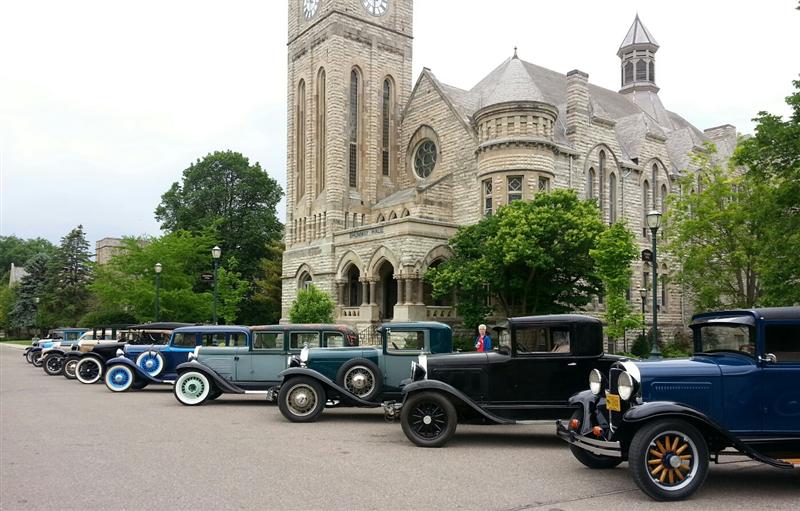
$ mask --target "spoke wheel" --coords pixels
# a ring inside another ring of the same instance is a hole
[[[124,392],[130,389],[134,381],[134,376],[131,369],[124,365],[113,365],[106,373],[105,382],[107,387],[114,392]]]
[[[164,367],[164,360],[160,352],[154,351],[145,351],[137,357],[136,364],[140,368],[151,377],[156,377],[161,373]]]
[[[701,433],[690,424],[679,420],[663,420],[646,426],[636,433],[630,447],[629,462],[636,483],[643,491],[656,500],[678,500],[686,498],[697,490],[703,483],[707,475],[708,459],[708,452],[705,440]]]
[[[293,422],[312,422],[322,413],[327,399],[324,388],[314,379],[307,377],[298,377],[290,380],[281,386],[278,399],[279,408],[284,417]]]
[[[42,361],[42,365],[45,373],[51,376],[60,375],[63,369],[63,355],[55,354],[50,354],[43,357]]]
[[[102,376],[104,367],[100,361],[94,357],[87,357],[79,360],[76,367],[75,373],[77,380],[84,384],[92,384],[97,382]]]
[[[342,366],[337,373],[336,382],[350,393],[359,398],[368,401],[375,401],[381,393],[382,383],[382,377],[381,372],[375,363],[367,359],[359,358],[348,361]]]
[[[409,397],[401,410],[401,426],[408,439],[420,447],[441,447],[452,437],[455,432],[458,420],[455,408],[447,397],[437,392],[423,392]]]
[[[79,360],[71,356],[64,364],[63,374],[65,378],[70,379],[76,379],[76,368]]]
[[[37,352],[36,352],[31,355],[31,363],[36,367],[41,367],[42,365],[42,355],[41,351]]]
[[[189,371],[179,376],[173,388],[174,395],[180,403],[189,406],[200,405],[208,398],[211,391],[211,385],[206,375],[199,372]]]

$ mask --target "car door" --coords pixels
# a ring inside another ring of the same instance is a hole
[[[800,434],[800,321],[770,321],[765,323],[762,330],[763,346],[761,361],[761,389],[764,432]]]
[[[585,378],[579,379],[580,366],[570,351],[572,331],[568,326],[528,325],[515,325],[512,329],[512,355],[505,360],[500,360],[490,365],[489,393],[492,407],[497,407],[499,412],[503,408],[516,409],[521,407],[564,406],[571,395],[586,386]],[[582,386],[578,388],[580,379]]]
[[[243,385],[249,385],[262,386],[267,383],[274,384],[279,381],[278,374],[287,367],[287,351],[285,343],[285,336],[283,330],[270,330],[266,331],[256,331],[252,333],[252,349],[245,355],[241,356],[237,363],[237,380]]]
[[[233,334],[227,332],[201,333],[200,337],[202,344],[201,350],[202,354],[202,363],[213,369],[216,373],[226,380],[233,381],[236,376],[236,358],[239,354],[241,347],[237,345],[242,335],[238,333]]]
[[[430,353],[429,331],[424,329],[402,329],[392,328],[383,333],[386,340],[383,344],[383,356],[381,360],[380,368],[383,375],[384,392],[400,392],[400,381],[411,377],[411,363],[418,360],[419,355],[423,352]]]

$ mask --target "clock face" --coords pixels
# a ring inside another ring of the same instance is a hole
[[[307,20],[313,17],[317,12],[320,0],[303,0],[303,11],[305,19]]]
[[[374,16],[382,16],[387,12],[389,0],[362,0],[362,3],[366,11],[370,14]]]

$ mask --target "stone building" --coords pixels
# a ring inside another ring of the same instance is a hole
[[[531,199],[535,194],[561,188],[576,189],[582,197],[597,199],[606,222],[625,218],[644,249],[651,244],[644,222],[645,211],[663,207],[666,194],[677,192],[676,177],[692,170],[691,152],[703,150],[704,142],[716,142],[722,158],[730,154],[736,142],[735,127],[728,125],[701,131],[662,105],[656,83],[656,41],[637,16],[618,50],[621,84],[617,92],[590,83],[588,75],[576,69],[563,74],[522,60],[515,53],[468,91],[442,83],[426,67],[412,86],[413,0],[289,0],[287,192],[286,250],[283,262],[283,317],[285,321],[298,289],[312,282],[336,299],[336,320],[350,323],[363,330],[382,320],[424,320],[457,321],[450,301],[433,302],[422,276],[450,255],[447,242],[459,226],[474,223],[511,201]],[[679,325],[688,312],[683,293],[670,283],[661,294],[659,319],[665,324]],[[649,265],[638,263],[631,289],[637,290],[651,276]],[[658,272],[667,283],[672,269],[666,257]],[[589,310],[601,310],[602,303],[595,303]]]

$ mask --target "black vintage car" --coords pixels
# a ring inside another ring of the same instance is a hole
[[[454,435],[457,423],[518,424],[533,420],[567,418],[575,411],[568,398],[585,387],[586,374],[594,368],[605,371],[623,357],[604,354],[602,325],[598,319],[579,315],[550,315],[508,319],[508,327],[500,334],[498,350],[486,353],[460,353],[425,356],[420,354],[420,363],[412,363],[412,382],[403,388],[403,403],[384,403],[387,419],[393,419],[399,414],[404,433],[416,445],[426,447],[440,447]]]

